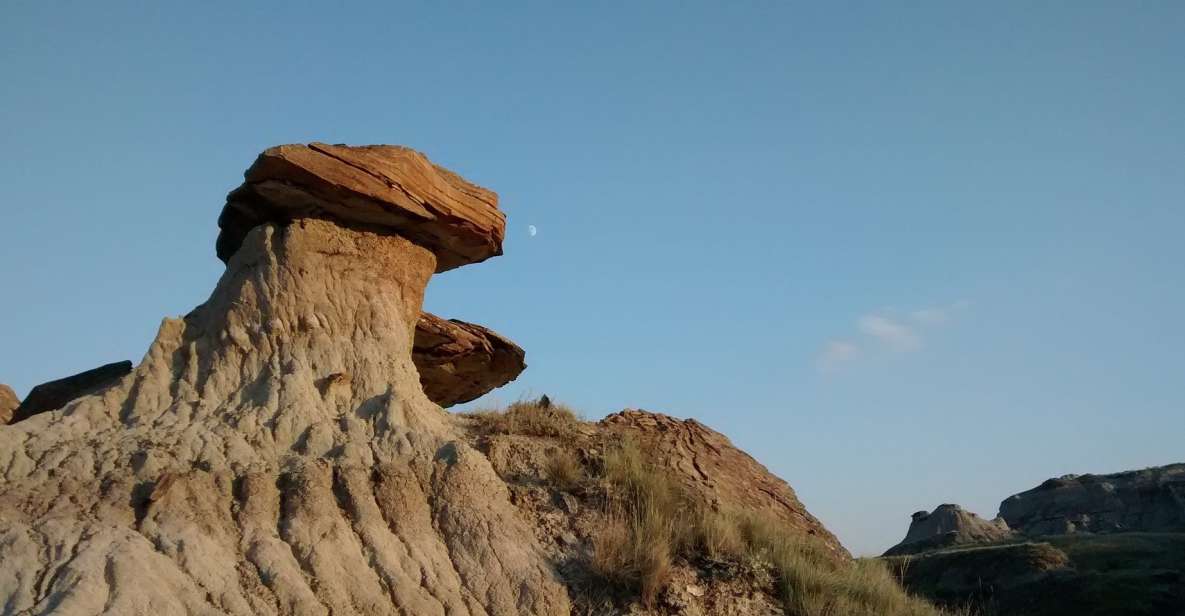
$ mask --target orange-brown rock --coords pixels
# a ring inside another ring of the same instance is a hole
[[[396,233],[435,253],[437,273],[500,255],[505,229],[505,215],[497,209],[497,195],[429,161],[425,156],[409,148],[388,145],[350,146],[315,143],[275,146],[263,152],[245,174],[245,182],[229,194],[219,220],[220,233],[217,243],[217,255],[226,262],[239,248],[249,230],[265,222],[285,222],[299,218],[325,218],[358,227]]]
[[[4,384],[0,384],[0,425],[7,424],[11,418],[15,409],[19,406],[20,402],[14,391],[8,386]]]
[[[637,440],[655,461],[666,467],[682,481],[692,495],[715,507],[768,512],[790,526],[819,539],[840,558],[851,558],[849,554],[839,541],[820,521],[810,514],[787,483],[773,474],[749,455],[732,445],[727,437],[692,419],[682,420],[662,414],[639,410],[627,410],[607,416],[599,423],[603,427],[624,433]]]
[[[421,383],[428,398],[443,407],[470,401],[515,379],[525,368],[525,352],[511,341],[487,328],[458,320],[448,320],[423,312],[416,325],[412,357],[420,376]]]

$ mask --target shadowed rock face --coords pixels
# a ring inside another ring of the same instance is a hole
[[[0,426],[8,423],[17,407],[19,406],[20,402],[14,391],[8,386],[4,384],[0,384]]]
[[[965,510],[954,504],[942,504],[930,513],[920,511],[913,514],[911,523],[905,539],[900,543],[886,551],[886,556],[916,553],[931,549],[956,545],[995,542],[1010,538],[1013,534],[1003,519],[985,520],[974,513]]]
[[[494,389],[512,381],[526,368],[524,351],[512,342],[487,328],[457,320],[446,320],[429,313],[423,313],[417,322],[413,350],[413,357],[424,390],[429,399],[444,407],[471,401]]]
[[[1083,532],[1097,533],[1130,531],[1167,532],[1185,531],[1185,463],[1106,475],[1070,475],[1046,481],[1036,488],[1009,497],[1000,504],[1000,514],[1011,527],[1027,535],[1056,535]]]
[[[438,235],[456,227],[458,240],[429,247],[401,236],[401,226],[342,226],[317,210],[289,221],[266,221],[247,228],[210,298],[182,319],[166,319],[140,365],[106,389],[0,429],[0,602],[6,613],[251,615],[262,614],[569,614],[567,594],[486,458],[459,439],[447,414],[425,396],[412,360],[413,337],[428,279],[439,268],[437,256],[471,244],[473,226],[461,216],[433,227]],[[432,198],[427,188],[407,187],[407,193]],[[303,176],[306,187],[319,186],[317,177]],[[340,194],[317,191],[322,203]]]
[[[787,483],[770,472],[749,455],[733,446],[727,437],[692,419],[682,420],[662,414],[639,410],[627,410],[607,416],[598,424],[607,429],[629,434],[658,462],[683,481],[690,494],[713,506],[768,513],[782,520],[788,525],[823,542],[839,558],[851,558],[849,554],[834,535],[810,514]]]
[[[97,392],[115,383],[121,378],[131,372],[133,364],[129,361],[121,361],[108,364],[67,377],[44,383],[33,388],[13,414],[11,420],[14,423],[40,413],[60,408],[69,402],[79,397]]]

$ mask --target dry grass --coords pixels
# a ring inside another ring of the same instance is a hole
[[[663,474],[654,472],[651,466],[644,462],[641,452],[633,442],[627,441],[605,453],[603,476],[611,493],[604,516],[604,528],[594,538],[590,569],[597,576],[613,585],[639,594],[644,604],[651,605],[658,594],[668,583],[675,556],[688,542],[685,500],[681,492]]]
[[[547,478],[555,487],[561,490],[570,490],[581,483],[584,479],[584,469],[574,453],[568,448],[558,448],[549,453],[544,470]]]
[[[600,528],[593,536],[587,567],[593,582],[603,589],[636,597],[650,607],[669,584],[675,564],[707,560],[734,563],[743,566],[766,565],[774,574],[778,592],[788,614],[798,616],[950,616],[918,598],[908,596],[881,560],[838,561],[822,544],[788,528],[774,518],[729,511],[715,511],[692,501],[681,484],[649,462],[636,443],[626,440],[606,448],[600,474],[605,496]],[[544,471],[550,483],[561,489],[570,489],[586,480],[585,469],[568,446],[581,432],[581,419],[565,405],[520,400],[504,409],[470,413],[479,431],[488,434],[517,434],[560,439],[560,447],[549,454]]]
[[[491,434],[516,434],[564,439],[569,439],[578,435],[581,421],[578,415],[565,405],[554,403],[543,406],[537,401],[519,401],[511,404],[505,410],[482,410],[469,413],[476,423],[481,432]]]
[[[789,615],[804,616],[940,616],[946,614],[923,600],[908,596],[884,564],[876,560],[839,561],[818,541],[811,541],[771,517],[727,512],[717,512],[692,503],[680,485],[663,472],[647,462],[637,445],[627,441],[606,453],[603,475],[608,495],[602,530],[595,536],[589,569],[604,582],[614,587],[636,592],[645,605],[651,605],[670,580],[672,567],[680,560],[693,561],[700,558],[744,564],[765,563],[773,570],[777,583],[777,590]]]

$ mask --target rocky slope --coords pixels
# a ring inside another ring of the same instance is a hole
[[[403,149],[284,146],[263,154],[231,198],[219,247],[228,267],[208,300],[181,319],[166,319],[142,362],[111,388],[0,429],[0,605],[7,614],[567,614],[568,594],[486,458],[459,439],[446,413],[425,396],[412,360],[413,334],[430,274],[501,253],[502,218],[492,194],[430,164],[419,154]],[[290,156],[300,164],[277,164]]]
[[[749,455],[733,446],[725,436],[692,419],[682,420],[662,414],[636,410],[627,410],[608,416],[598,424],[612,433],[635,439],[654,460],[680,480],[688,491],[709,506],[736,508],[769,515],[800,534],[817,539],[839,558],[851,558],[849,554],[834,535],[809,513],[786,482],[771,473]]]
[[[1008,497],[1000,504],[1000,515],[1011,527],[1031,536],[1067,534],[1079,532],[1115,532],[1134,531],[1157,532],[1185,532],[1185,463],[1104,475],[1069,475],[1045,481],[1037,487]]]
[[[1105,475],[1071,475],[1049,480],[1034,488],[1003,500],[998,519],[988,523],[954,505],[942,505],[932,514],[916,513],[905,541],[886,552],[887,561],[899,569],[906,588],[939,603],[955,606],[972,605],[986,616],[1022,613],[1034,616],[1089,615],[1185,615],[1185,463]]]

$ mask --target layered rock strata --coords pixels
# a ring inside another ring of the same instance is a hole
[[[290,169],[265,153],[248,174],[248,199],[240,189],[231,195],[234,222],[218,245],[228,267],[208,300],[181,319],[166,319],[141,363],[112,387],[0,429],[0,602],[5,613],[106,614],[568,614],[568,597],[485,457],[459,439],[445,412],[426,398],[411,357],[425,285],[432,273],[499,253],[502,228],[492,195],[400,148],[328,148],[335,156],[303,146],[281,146],[279,152],[319,152]],[[303,205],[276,212],[277,194],[302,200]],[[361,194],[343,178],[367,183],[369,193]]]
[[[485,327],[458,320],[447,320],[425,312],[417,322],[413,346],[413,359],[426,395],[434,402],[445,407],[473,400],[490,391],[514,380],[526,367],[524,351],[510,340]]]

